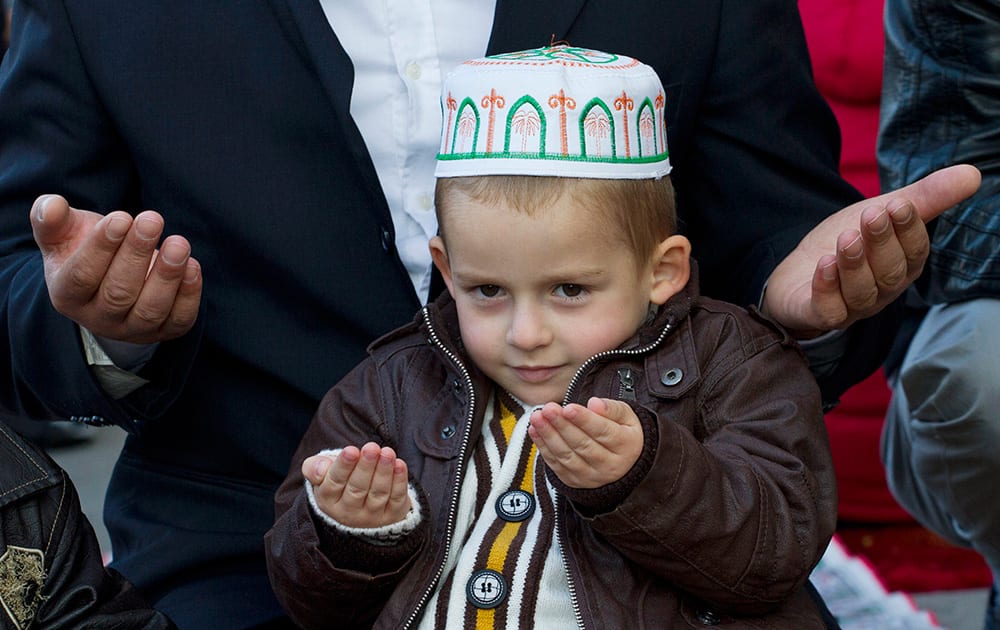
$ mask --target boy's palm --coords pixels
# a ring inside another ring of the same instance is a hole
[[[640,422],[634,411],[624,402],[594,397],[588,400],[587,408],[574,403],[563,407],[555,403],[549,403],[532,413],[529,433],[546,463],[564,484],[574,488],[597,488],[619,480],[632,468],[642,452],[644,436]]]
[[[407,466],[402,459],[397,458],[393,449],[370,442],[359,448],[352,446],[345,447],[338,456],[317,455],[306,459],[302,466],[302,474],[313,486],[317,506],[328,516],[344,526],[358,528],[376,528],[400,522],[406,517],[410,509]]]

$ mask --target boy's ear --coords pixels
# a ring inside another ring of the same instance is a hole
[[[690,277],[690,261],[691,245],[689,240],[681,235],[672,235],[660,243],[654,252],[652,272],[652,284],[650,294],[650,302],[661,306],[671,297],[680,291],[687,283]]]
[[[429,244],[430,253],[434,264],[440,272],[443,279],[450,294],[454,297],[453,283],[447,251],[443,239],[437,235],[430,239]]]

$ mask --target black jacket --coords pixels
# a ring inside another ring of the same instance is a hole
[[[115,571],[104,568],[96,535],[81,509],[77,493],[65,472],[45,453],[21,437],[0,420],[0,605],[0,628],[66,629],[71,628],[167,629],[175,627],[163,614],[150,608],[129,583]]]
[[[989,0],[977,8],[946,0],[889,0],[886,4],[886,53],[878,154],[883,188],[896,188],[910,183],[937,169],[959,163],[971,163],[981,170],[982,183],[976,194],[939,216],[932,226],[931,250],[925,272],[911,290],[928,304],[953,303],[969,299],[1000,297],[1000,122],[997,117],[1000,98],[1000,51],[995,38],[1000,28],[1000,0]]]

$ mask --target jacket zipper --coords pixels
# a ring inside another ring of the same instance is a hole
[[[673,324],[669,321],[655,340],[645,346],[639,348],[628,350],[615,349],[601,352],[592,356],[580,366],[571,380],[563,400],[563,405],[569,404],[583,374],[591,368],[597,361],[614,356],[640,356],[648,353],[661,344],[663,340],[673,329]],[[630,386],[634,386],[634,377],[629,369],[623,369],[618,372],[621,385],[624,389],[627,380]],[[631,392],[631,400],[635,399],[634,388]],[[628,374],[627,379],[623,378],[623,374]]]
[[[452,362],[460,372],[465,383],[470,396],[466,421],[456,474],[457,482],[449,506],[445,542],[444,558],[439,564],[433,580],[421,596],[415,609],[402,627],[405,630],[410,628],[426,605],[443,573],[453,535],[466,453],[473,423],[475,404],[475,392],[470,374],[460,359],[441,342],[429,315],[428,306],[422,309],[423,318],[428,328],[430,343],[441,350]],[[641,348],[630,350],[610,350],[593,355],[578,369],[571,381],[563,400],[563,405],[568,404],[583,374],[599,360],[613,356],[635,356],[645,354],[660,344],[674,326],[667,322],[657,339]],[[566,576],[572,606],[578,627],[586,628],[577,596],[575,584],[567,559],[568,549],[563,541],[560,513],[560,497],[556,493],[554,501],[555,534],[562,551],[562,562]],[[624,370],[628,375],[629,383],[634,386],[630,370]],[[624,387],[625,382],[620,371],[619,376]],[[632,389],[632,399],[636,398]]]
[[[619,380],[619,398],[623,400],[636,400],[635,383],[634,374],[630,368],[620,368],[617,372]]]
[[[429,334],[429,342],[440,350],[449,358],[459,371],[469,393],[469,399],[465,430],[464,429],[456,474],[457,481],[449,506],[443,559],[439,564],[433,580],[421,596],[417,605],[402,627],[404,630],[410,628],[423,610],[442,576],[452,541],[457,513],[457,506],[462,485],[461,480],[464,473],[464,462],[472,428],[476,403],[476,395],[471,376],[461,360],[441,342],[439,336],[435,330],[427,306],[422,309],[423,318],[428,328]]]
[[[564,406],[571,401],[576,387],[584,374],[588,370],[598,361],[613,356],[637,356],[646,354],[658,346],[673,329],[673,324],[669,321],[664,327],[659,336],[652,342],[641,348],[629,350],[609,350],[594,355],[581,365],[572,379],[563,400]],[[586,628],[577,595],[573,575],[570,569],[568,558],[569,548],[565,545],[562,530],[562,520],[560,516],[560,495],[556,494],[554,498],[555,526],[555,535],[560,545],[563,567],[566,575],[572,606],[578,627],[582,629]],[[635,401],[634,376],[628,368],[617,371],[622,391],[632,394],[627,399]]]

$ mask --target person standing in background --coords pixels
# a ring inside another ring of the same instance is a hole
[[[931,227],[931,249],[926,269],[908,293],[909,317],[886,368],[894,391],[884,427],[882,453],[889,485],[899,502],[923,524],[952,543],[971,547],[982,555],[994,575],[984,626],[991,630],[1000,628],[997,582],[1000,571],[1000,504],[991,500],[1000,470],[1000,415],[1000,331],[1000,141],[1000,0],[965,3],[942,0],[888,0],[886,7],[886,55],[878,154],[884,189],[909,183],[940,167],[960,162],[972,163],[981,169],[983,181],[978,193],[941,215]]]

